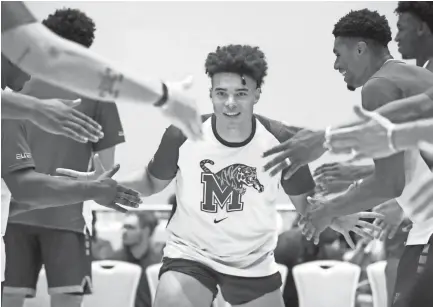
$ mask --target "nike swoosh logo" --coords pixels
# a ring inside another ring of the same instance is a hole
[[[215,224],[219,223],[224,220],[228,218],[229,217],[225,217],[225,218],[219,220],[215,219],[214,218],[214,222]]]

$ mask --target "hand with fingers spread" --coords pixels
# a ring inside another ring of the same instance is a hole
[[[318,189],[323,196],[330,194],[343,192],[348,189],[350,185],[356,181],[364,178],[374,173],[374,165],[355,165],[347,163],[340,163],[336,162],[334,163],[328,163],[324,164],[316,169],[313,175],[318,187]]]
[[[172,124],[180,129],[190,140],[198,140],[202,138],[202,120],[195,100],[188,95],[186,91],[192,86],[192,78],[190,77],[183,81],[175,83],[167,83],[168,93],[168,99],[161,109],[163,114],[168,117]]]
[[[350,127],[335,129],[331,130],[327,136],[326,146],[330,148],[331,152],[337,154],[355,154],[352,160],[356,160],[366,158],[382,158],[387,157],[395,153],[396,149],[393,144],[392,133],[395,125],[388,120],[377,113],[364,110],[358,106],[354,106],[354,112],[366,122]]]
[[[310,210],[307,212],[303,221],[303,233],[306,237],[309,240],[313,239],[315,244],[317,244],[319,239],[320,233],[324,231],[327,227],[331,227],[334,230],[339,232],[343,235],[350,246],[354,248],[353,241],[350,239],[349,232],[352,231],[365,238],[373,238],[372,230],[380,231],[380,228],[370,223],[360,220],[362,218],[380,218],[384,217],[380,213],[361,212],[347,216],[337,217],[330,215],[326,208],[326,198],[318,197],[313,198],[309,197],[308,200],[311,205]]]
[[[351,230],[358,235],[364,240],[369,241],[375,239],[374,233],[380,231],[380,227],[372,223],[367,222],[360,219],[373,218],[380,219],[384,216],[378,213],[366,212],[360,212],[355,214],[339,217],[334,219],[330,227],[334,230],[341,233],[351,248],[355,248],[355,245],[349,234]]]
[[[99,204],[105,207],[110,208],[123,213],[129,211],[119,205],[136,208],[142,203],[140,195],[137,191],[130,189],[118,184],[116,181],[111,178],[119,169],[121,165],[117,165],[108,171],[105,171],[97,153],[94,157],[95,167],[95,171],[91,172],[82,172],[61,168],[56,169],[56,173],[69,177],[80,180],[95,181],[99,184],[100,192],[101,197],[95,198],[94,201]]]
[[[404,213],[401,207],[395,199],[392,199],[388,201],[381,204],[373,209],[374,212],[382,214],[384,216],[383,219],[375,219],[374,224],[380,228],[379,239],[384,241],[388,237],[390,240],[394,237],[398,230],[400,225],[401,225],[405,218]]]
[[[46,100],[39,100],[40,103],[35,104],[37,107],[31,112],[29,120],[37,126],[46,131],[53,134],[65,136],[81,143],[85,143],[89,141],[96,142],[103,137],[102,128],[99,124],[89,117],[73,108],[77,107],[81,102],[81,98],[73,101],[61,99],[48,99]]]
[[[320,158],[327,150],[324,146],[325,138],[325,131],[313,131],[305,129],[301,130],[288,140],[263,153],[263,157],[267,157],[271,156],[275,158],[265,164],[264,169],[266,171],[270,171],[270,175],[274,176],[283,171],[284,175],[284,179],[290,178],[299,168]]]

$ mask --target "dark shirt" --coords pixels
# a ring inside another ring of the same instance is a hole
[[[162,259],[162,254],[158,251],[152,246],[139,260],[135,258],[127,247],[124,247],[114,252],[112,256],[108,259],[115,260],[124,261],[130,263],[139,265],[142,269],[142,272],[138,286],[136,294],[135,307],[152,307],[152,298],[150,292],[148,280],[146,274],[146,270],[149,265],[160,263]]]

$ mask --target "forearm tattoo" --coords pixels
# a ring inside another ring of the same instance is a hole
[[[99,96],[103,98],[108,97],[110,97],[114,99],[118,97],[119,93],[119,88],[118,90],[117,85],[123,81],[123,75],[119,73],[113,72],[110,68],[106,68],[105,72],[101,75],[102,77],[99,87],[98,86],[99,92]]]

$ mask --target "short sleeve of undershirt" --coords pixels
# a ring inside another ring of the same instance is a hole
[[[167,128],[162,138],[158,148],[153,158],[150,162],[148,166],[148,170],[151,175],[156,178],[162,180],[168,180],[172,179],[176,176],[178,169],[179,150],[182,145],[187,139],[185,135],[177,127],[171,126]]]
[[[286,194],[290,196],[294,196],[304,194],[312,191],[315,187],[315,183],[310,171],[309,166],[305,165],[298,169],[295,174],[288,179],[284,181],[284,172],[282,173],[281,178],[281,184]],[[291,138],[296,134],[292,132],[303,130],[301,128],[293,127],[289,127],[282,125],[282,127],[278,138],[283,142]]]
[[[315,187],[315,183],[312,176],[308,165],[306,165],[300,168],[299,168],[297,172],[287,180],[284,180],[284,171],[281,175],[281,184],[286,194],[290,196],[294,196],[304,194],[312,191]],[[281,143],[282,143],[293,137],[296,133],[303,129],[302,128],[290,126],[287,126],[280,122],[266,118],[262,116],[257,116],[257,118],[270,133]]]

